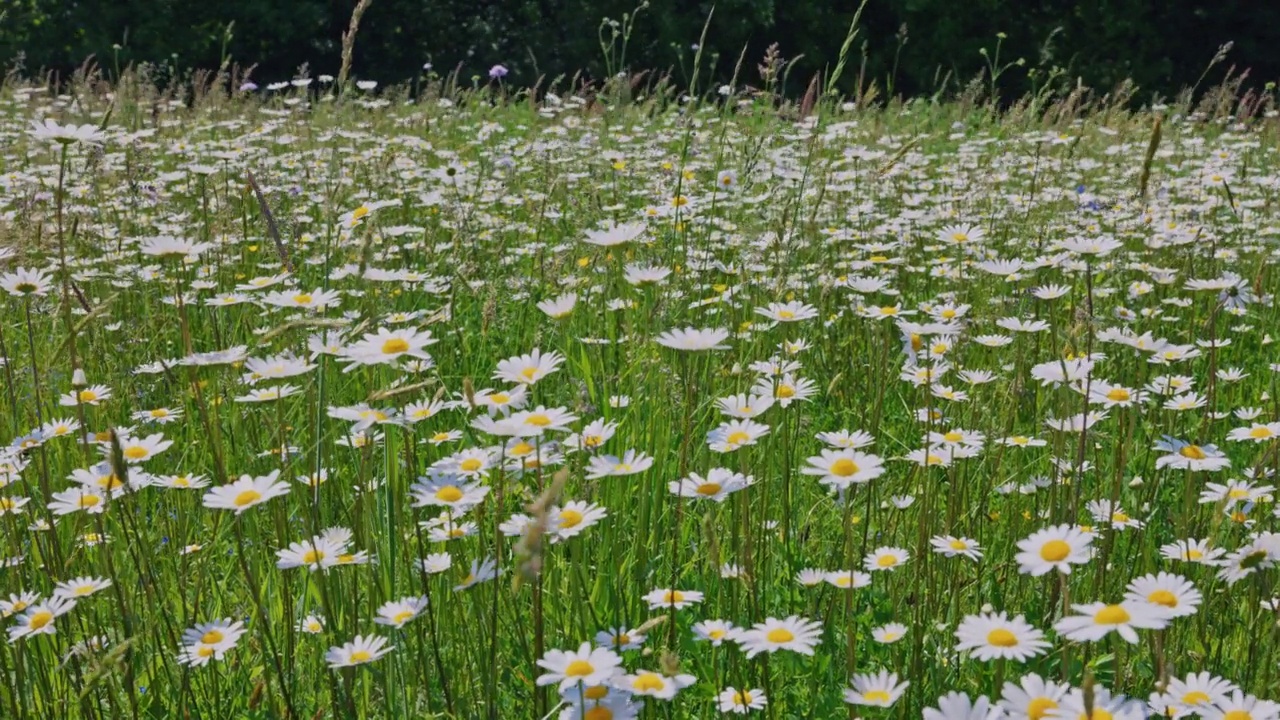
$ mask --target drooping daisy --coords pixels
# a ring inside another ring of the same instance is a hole
[[[456,592],[466,590],[478,584],[495,579],[501,572],[497,567],[496,561],[492,558],[488,558],[482,561],[473,560],[468,574],[461,583],[452,589]]]

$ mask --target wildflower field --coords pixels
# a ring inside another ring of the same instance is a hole
[[[523,93],[497,87],[416,96],[367,84],[339,96],[327,84],[299,82],[188,102],[130,86],[77,85],[65,95],[11,81],[0,89],[0,506],[1,716],[7,718],[707,718],[712,717],[1134,720],[1149,716],[1276,720],[1280,715],[1280,537],[1273,485],[1280,462],[1280,305],[1280,126],[1268,102],[1128,109],[1121,103],[1035,97],[1004,110],[969,102],[784,104],[728,88],[696,98]]]

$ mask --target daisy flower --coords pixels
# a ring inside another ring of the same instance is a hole
[[[649,604],[649,610],[655,610],[665,608],[683,609],[689,605],[702,602],[704,593],[696,591],[686,591],[667,589],[655,589],[641,598]]]
[[[1070,689],[1070,686],[1045,679],[1034,673],[1028,673],[1021,678],[1018,683],[1006,682],[1003,687],[1001,698],[998,702],[1008,720],[1043,720],[1049,712],[1057,708]]]
[[[708,620],[694,623],[691,628],[697,640],[710,642],[713,646],[718,647],[724,642],[730,640],[735,640],[740,629],[731,623],[720,620]]]
[[[1080,641],[1097,641],[1114,631],[1130,644],[1138,643],[1137,629],[1161,629],[1167,626],[1171,616],[1167,607],[1140,601],[1126,600],[1119,604],[1110,604],[1099,602],[1071,606],[1079,614],[1064,617],[1055,624],[1055,631],[1069,639]]]
[[[377,636],[363,636],[357,635],[352,641],[339,646],[330,647],[324,656],[329,668],[337,668],[350,667],[376,661],[395,648],[387,645],[387,639]]]
[[[212,488],[203,496],[202,503],[204,507],[215,509],[234,510],[237,515],[258,504],[288,493],[290,488],[286,482],[277,482],[280,470],[275,470],[265,476],[255,477],[243,475],[233,483]]]
[[[1044,640],[1044,633],[1027,623],[1022,615],[1010,619],[1004,611],[997,613],[986,613],[968,616],[961,622],[955,633],[958,642],[956,650],[968,650],[974,658],[983,661],[998,659],[1013,659],[1022,663],[1041,654],[1052,644]]]
[[[949,558],[960,556],[966,557],[976,562],[982,558],[983,554],[977,541],[962,537],[946,536],[934,536],[930,541],[934,551]]]
[[[823,449],[819,455],[806,459],[809,466],[802,469],[801,473],[820,477],[818,481],[842,490],[852,484],[868,482],[884,473],[883,461],[877,456],[848,449],[831,450]]]
[[[996,720],[1001,716],[1002,712],[999,706],[992,704],[987,696],[980,696],[975,700],[971,700],[967,694],[953,691],[938,699],[936,708],[930,707],[923,710],[922,715],[923,720]]]
[[[1202,600],[1202,596],[1193,583],[1180,575],[1164,572],[1149,574],[1132,580],[1128,585],[1125,596],[1126,600],[1153,604],[1165,610],[1170,617],[1180,617],[1194,614]]]
[[[746,714],[753,710],[761,710],[767,705],[767,699],[763,691],[759,689],[741,690],[729,686],[717,696],[720,713]]]
[[[882,670],[875,674],[854,674],[851,679],[851,688],[844,690],[843,695],[845,702],[854,705],[885,707],[893,706],[910,684],[907,680],[899,683],[897,674]]]
[[[648,671],[642,670],[634,674],[620,674],[613,677],[611,683],[617,688],[629,692],[634,696],[647,696],[662,700],[671,700],[681,690],[697,681],[693,675],[681,674],[670,676]]]
[[[1092,538],[1074,526],[1064,524],[1040,530],[1016,544],[1020,551],[1015,558],[1019,565],[1019,572],[1039,577],[1055,569],[1064,574],[1070,574],[1072,565],[1086,563],[1090,559]]]
[[[754,624],[752,628],[739,632],[736,641],[750,659],[763,652],[773,653],[779,650],[788,650],[805,655],[814,655],[814,647],[818,644],[822,630],[821,623],[809,620],[794,615],[785,619],[767,618],[765,622]]]

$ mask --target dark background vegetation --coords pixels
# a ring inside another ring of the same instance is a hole
[[[877,83],[881,94],[924,95],[961,88],[989,67],[981,48],[994,60],[998,32],[1005,33],[999,64],[1025,58],[1000,78],[999,92],[1009,98],[1040,85],[1053,67],[1063,70],[1056,82],[1074,85],[1077,79],[1103,93],[1132,78],[1143,101],[1195,85],[1223,44],[1234,42],[1224,61],[1213,66],[1201,87],[1217,83],[1232,69],[1249,72],[1247,85],[1259,88],[1280,77],[1280,0],[869,0],[841,85],[850,92],[858,81]],[[342,34],[356,0],[0,0],[0,62],[10,69],[18,63],[28,75],[47,69],[65,74],[91,56],[109,74],[131,62],[148,62],[172,68],[216,68],[225,56],[242,66],[257,65],[251,77],[259,83],[292,78],[304,62],[312,75],[338,72]],[[460,66],[462,83],[499,62],[512,70],[508,82],[524,85],[578,71],[598,80],[607,71],[597,32],[602,17],[621,19],[639,0],[374,0],[363,20],[355,47],[353,76],[387,83],[412,79],[427,61],[442,75]],[[783,59],[799,58],[784,90],[802,94],[814,73],[832,68],[858,3],[845,0],[718,0],[705,44],[704,63],[712,63],[717,81],[727,80],[745,46],[742,82],[759,85],[756,66],[767,47],[776,41]],[[625,66],[669,73],[676,84],[686,83],[692,67],[693,51],[712,3],[689,0],[651,0],[635,22]]]

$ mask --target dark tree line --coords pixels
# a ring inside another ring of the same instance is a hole
[[[846,90],[875,81],[881,94],[921,95],[963,87],[991,66],[1018,61],[1000,77],[999,92],[1009,97],[1033,89],[1058,68],[1058,83],[1081,81],[1104,92],[1127,78],[1139,84],[1141,97],[1172,94],[1196,83],[1224,44],[1233,43],[1223,62],[1214,65],[1204,83],[1218,83],[1233,64],[1237,73],[1247,68],[1254,88],[1280,78],[1280,1],[1123,0],[869,0],[841,85]],[[257,65],[252,77],[260,83],[291,78],[304,63],[312,75],[338,72],[340,39],[356,0],[5,0],[0,5],[0,61],[32,73],[44,69],[67,72],[91,56],[108,73],[131,62],[148,62],[164,68],[215,68],[226,58],[242,66]],[[353,75],[386,83],[413,79],[427,62],[442,75],[460,66],[463,83],[500,63],[512,71],[507,81],[522,85],[579,71],[598,79],[611,69],[601,48],[600,22],[634,11],[637,0],[374,0],[363,20],[355,47]],[[703,49],[703,60],[717,82],[727,81],[745,48],[742,82],[759,85],[758,62],[773,42],[784,59],[795,59],[786,91],[802,94],[812,76],[833,66],[858,3],[851,0],[718,0]],[[713,2],[698,0],[650,0],[634,24],[625,59],[626,68],[669,72],[674,83],[686,83],[693,65],[693,51]]]

